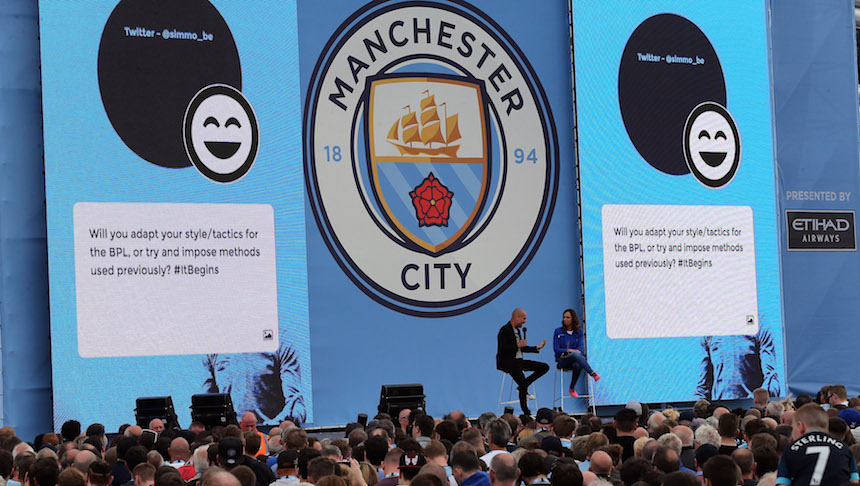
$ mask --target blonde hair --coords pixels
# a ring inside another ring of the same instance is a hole
[[[802,422],[805,424],[807,431],[812,430],[817,430],[827,433],[828,429],[829,420],[827,412],[819,405],[814,403],[808,403],[799,408],[796,412],[794,418],[794,422]]]

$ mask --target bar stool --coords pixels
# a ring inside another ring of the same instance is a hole
[[[519,404],[519,399],[511,400],[511,398],[515,383],[512,377],[505,372],[501,372],[502,376],[499,399],[498,407],[497,411],[499,415],[501,415],[503,406],[515,404]],[[539,408],[537,405],[535,385],[533,381],[529,388],[527,398],[527,404],[530,400],[534,402],[534,408],[531,410],[535,411]],[[510,380],[507,400],[503,402],[503,396],[505,385],[507,380]]]
[[[570,368],[563,368],[557,364],[554,377],[553,408],[558,407],[562,412],[564,409],[564,400],[586,399],[586,409],[591,408],[591,412],[596,415],[596,406],[593,393],[593,382],[589,378],[588,374],[582,371],[581,377],[584,376],[586,382],[587,390],[585,394],[581,394],[576,397],[567,396],[569,387],[565,385],[570,383],[565,378],[565,373],[571,373],[574,371]]]

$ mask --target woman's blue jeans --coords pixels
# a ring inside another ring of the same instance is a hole
[[[574,389],[582,370],[585,370],[588,374],[592,374],[593,370],[587,361],[585,356],[580,353],[571,353],[566,357],[562,358],[560,357],[557,362],[561,368],[572,370],[572,377],[569,389]]]

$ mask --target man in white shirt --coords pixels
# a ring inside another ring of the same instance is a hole
[[[479,458],[489,467],[491,462],[494,457],[500,454],[508,454],[506,447],[511,438],[512,432],[507,421],[499,417],[495,417],[487,425],[487,433],[486,437],[490,452]]]

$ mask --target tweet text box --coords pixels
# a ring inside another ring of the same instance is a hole
[[[75,261],[78,351],[82,357],[104,357],[256,352],[270,352],[278,349],[278,318],[277,283],[273,208],[269,205],[252,204],[122,203],[81,202],[74,205]]]
[[[758,332],[758,308],[752,207],[742,206],[607,205],[603,205],[602,211],[606,328],[608,338],[652,338],[718,335],[749,335]],[[672,229],[682,231],[682,236],[672,236]],[[632,229],[641,229],[642,235],[634,235]],[[695,250],[685,245],[696,245]],[[680,249],[668,245],[681,245]]]

